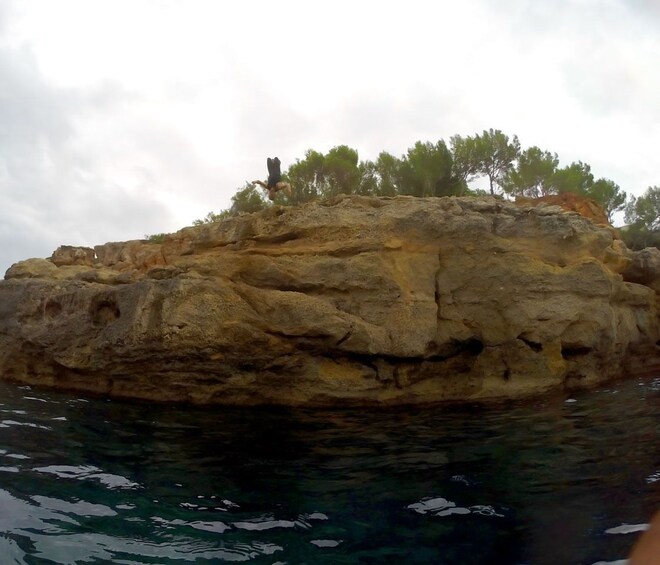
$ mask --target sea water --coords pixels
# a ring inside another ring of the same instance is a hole
[[[6,383],[0,384],[0,564],[38,564],[65,563],[162,564],[183,563],[332,564],[567,564],[622,563],[654,511],[660,508],[660,375],[624,380],[596,391],[486,406],[466,405],[411,406],[397,409],[342,409],[206,408],[159,405],[85,397],[72,393],[54,393]]]

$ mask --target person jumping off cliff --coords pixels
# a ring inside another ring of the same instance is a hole
[[[267,182],[265,182],[258,180],[253,181],[253,184],[257,184],[267,191],[270,201],[274,200],[277,192],[284,191],[289,196],[291,196],[291,188],[290,184],[281,180],[280,161],[278,157],[273,158],[275,159],[267,158],[268,177]]]

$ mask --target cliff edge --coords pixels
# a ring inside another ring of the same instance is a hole
[[[632,254],[607,228],[557,206],[507,203],[494,198],[380,198],[344,196],[296,207],[279,207],[181,230],[158,243],[139,241],[105,244],[92,248],[60,247],[50,259],[30,259],[11,266],[0,286],[0,377],[19,382],[133,398],[215,404],[271,404],[304,405],[389,404],[518,397],[558,388],[585,388],[629,372],[660,366],[659,323],[660,259],[658,249]]]

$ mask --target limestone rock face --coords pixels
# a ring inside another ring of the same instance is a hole
[[[660,249],[656,248],[647,248],[637,252],[630,252],[630,263],[626,268],[623,273],[625,279],[634,282],[646,285],[654,289],[656,293],[660,293]]]
[[[567,211],[574,211],[591,220],[596,224],[602,226],[608,226],[609,222],[606,214],[604,210],[596,201],[573,193],[563,193],[559,194],[551,194],[536,198],[531,198],[520,196],[516,197],[516,202],[522,205],[543,206],[553,205],[558,206]]]
[[[657,296],[655,290],[621,274],[634,273],[635,260],[609,230],[556,206],[515,205],[492,198],[372,198],[351,196],[294,207],[272,206],[267,210],[181,230],[159,243],[134,241],[83,248],[60,248],[49,261],[33,259],[12,266],[0,286],[0,374],[4,379],[125,397],[198,403],[319,405],[388,404],[515,397],[560,388],[588,387],[632,370],[660,365]]]

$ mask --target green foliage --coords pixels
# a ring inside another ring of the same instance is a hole
[[[375,168],[378,178],[377,195],[382,196],[393,196],[400,193],[401,175],[401,170],[402,161],[387,152],[381,152],[375,164]]]
[[[552,177],[551,183],[555,192],[560,193],[574,193],[594,200],[602,206],[611,222],[614,212],[624,209],[627,194],[622,191],[618,185],[609,179],[601,178],[595,181],[589,165],[580,161],[556,171]]]
[[[286,199],[286,204],[299,204],[319,197],[325,198],[340,194],[357,194],[383,196],[392,196],[398,194],[410,194],[418,196],[438,196],[464,193],[466,184],[453,174],[453,159],[443,140],[435,144],[418,142],[400,159],[386,152],[382,152],[375,163],[370,161],[359,162],[357,151],[344,145],[332,148],[326,155],[312,150],[307,151],[303,160],[299,160],[291,166],[284,176],[291,185],[293,193],[291,197]]]
[[[587,164],[580,161],[558,170],[553,174],[552,182],[553,188],[555,193],[560,194],[568,192],[583,195],[587,195],[589,187],[594,183],[594,178],[591,172],[591,167]]]
[[[268,201],[262,196],[262,192],[251,183],[246,183],[243,189],[239,190],[232,198],[232,204],[229,210],[230,215],[237,215],[243,213],[250,213],[259,211],[270,205]]]
[[[340,194],[352,194],[356,192],[360,184],[360,176],[358,164],[358,154],[356,150],[352,149],[345,145],[341,145],[331,149],[324,158],[322,173],[324,180],[321,190],[321,197],[328,197]]]
[[[224,210],[217,214],[211,211],[202,219],[197,219],[193,221],[193,225],[197,226],[205,224],[212,223],[219,221],[227,217],[231,216],[230,210]]]
[[[292,190],[292,195],[287,199],[287,203],[295,205],[310,201],[317,198],[321,195],[325,179],[323,167],[325,158],[323,154],[310,149],[305,153],[305,157],[302,161],[298,160],[290,167],[284,176],[285,180],[291,184]]]
[[[625,221],[631,224],[621,231],[622,237],[628,247],[636,250],[648,247],[660,247],[660,187],[652,186],[639,198],[632,197],[625,207]]]
[[[451,150],[453,158],[453,174],[464,183],[471,181],[478,175],[477,144],[475,138],[471,137],[463,137],[459,135],[453,135],[450,140]]]
[[[614,212],[624,209],[627,195],[622,191],[618,185],[609,179],[601,178],[592,184],[588,189],[586,195],[601,204],[611,223]]]
[[[476,195],[489,194],[485,191],[470,189],[467,184],[480,177],[488,178],[490,195],[496,195],[496,189],[508,195],[534,197],[569,192],[592,198],[602,205],[611,221],[613,213],[623,208],[626,201],[626,193],[613,181],[603,178],[595,180],[589,165],[580,161],[559,169],[557,155],[534,146],[521,151],[519,140],[515,134],[511,139],[499,130],[489,129],[473,136],[451,136],[449,149],[443,139],[434,143],[418,141],[399,158],[383,150],[375,161],[360,161],[356,150],[345,145],[335,146],[325,154],[309,149],[302,160],[297,160],[281,177],[292,186],[290,196],[281,191],[276,194],[276,202],[285,205],[297,205],[319,198],[326,198],[341,194],[356,194],[374,196],[414,195],[419,197]],[[232,197],[232,206],[219,214],[209,213],[204,219],[194,221],[195,225],[216,221],[233,215],[261,210],[272,204],[261,190],[247,184]],[[658,187],[652,187],[647,195],[628,204],[627,213],[654,227],[646,229],[652,231],[658,228]]]
[[[660,230],[660,186],[652,186],[641,196],[637,198],[633,196],[625,208],[625,220],[629,223],[639,224],[649,231]]]
[[[378,171],[375,163],[371,161],[365,161],[358,164],[359,184],[356,190],[356,194],[367,196],[375,196],[379,194],[379,182]]]
[[[557,170],[558,162],[558,156],[534,146],[521,152],[517,160],[517,165],[506,174],[502,181],[502,187],[505,192],[512,195],[535,198],[549,194],[553,191],[553,178]]]
[[[626,193],[622,191],[618,185],[609,179],[601,178],[595,181],[589,165],[578,160],[569,166],[557,170],[545,181],[551,189],[544,194],[553,193],[574,193],[594,200],[602,206],[611,222],[614,212],[623,209],[626,199]]]
[[[157,233],[159,234],[146,235],[144,236],[147,241],[151,243],[163,243],[167,238],[170,234],[166,233]]]
[[[636,222],[620,230],[621,237],[629,249],[636,250],[640,250],[649,247],[655,247],[660,248],[660,230],[650,230],[641,222]]]
[[[232,204],[230,208],[219,213],[210,212],[202,219],[197,219],[193,221],[193,225],[197,226],[217,222],[230,217],[245,213],[257,212],[271,205],[262,195],[258,189],[250,183],[246,183],[242,189],[238,190],[231,200]]]
[[[444,141],[440,140],[436,144],[417,142],[412,148],[408,149],[407,155],[400,161],[398,171],[402,193],[417,196],[448,196],[462,193],[465,185],[460,179],[455,176],[452,169],[453,163],[453,158]]]
[[[292,185],[292,195],[285,201],[289,204],[298,204],[309,201],[318,197],[326,198],[339,194],[352,194],[361,191],[362,179],[361,172],[358,162],[358,155],[357,151],[344,145],[332,148],[326,155],[309,149],[305,155],[305,159],[299,160],[289,168],[284,178]]]
[[[508,137],[499,130],[491,129],[476,137],[476,146],[477,172],[488,177],[491,194],[494,194],[494,185],[501,186],[502,181],[507,174],[513,167],[513,163],[517,158],[520,152],[520,145],[517,136],[514,135],[510,143]]]
[[[491,129],[484,130],[482,134],[464,138],[460,136],[451,137],[451,142],[454,164],[454,175],[466,182],[478,176],[488,177],[491,196],[495,194],[495,186],[501,187],[506,177],[513,168],[513,162],[518,158],[520,151],[520,146],[517,136],[514,135],[510,142],[509,137],[500,131]]]

